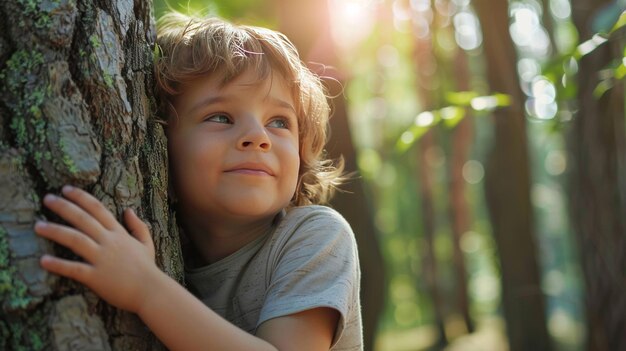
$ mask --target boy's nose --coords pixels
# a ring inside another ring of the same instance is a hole
[[[242,150],[255,150],[266,151],[271,148],[271,142],[269,137],[264,127],[264,126],[255,123],[247,127],[244,131],[238,141],[238,148]]]

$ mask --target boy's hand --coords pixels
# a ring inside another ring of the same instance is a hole
[[[62,190],[64,198],[48,194],[43,201],[44,205],[68,222],[72,227],[54,223],[39,221],[35,224],[35,232],[41,236],[51,240],[68,248],[83,258],[85,262],[72,261],[48,255],[41,257],[41,266],[49,271],[78,281],[84,284],[109,303],[119,308],[137,313],[151,288],[150,281],[161,273],[154,261],[155,249],[147,225],[130,209],[125,210],[124,219],[134,239],[129,233],[104,206],[101,202],[85,191],[66,185]]]

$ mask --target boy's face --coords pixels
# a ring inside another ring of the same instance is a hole
[[[168,126],[168,146],[175,191],[185,216],[198,221],[241,218],[260,219],[274,215],[290,203],[296,188],[300,161],[297,118],[291,93],[283,78],[275,74],[260,82],[253,72],[248,71],[220,88],[221,77],[202,77],[189,84],[174,103],[179,118]]]

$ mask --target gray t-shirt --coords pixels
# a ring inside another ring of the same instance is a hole
[[[304,206],[288,209],[277,222],[273,231],[256,239],[224,259],[203,267],[186,271],[187,288],[218,314],[247,332],[254,334],[259,325],[270,319],[320,307],[328,307],[337,310],[341,315],[333,341],[332,350],[363,350],[362,330],[359,291],[360,283],[360,271],[354,234],[345,219],[333,209],[322,206]]]

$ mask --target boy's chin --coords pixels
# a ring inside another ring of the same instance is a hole
[[[284,201],[268,203],[267,199],[248,199],[232,204],[229,204],[226,209],[230,213],[236,217],[260,219],[266,217],[272,217],[289,205],[289,201]]]

